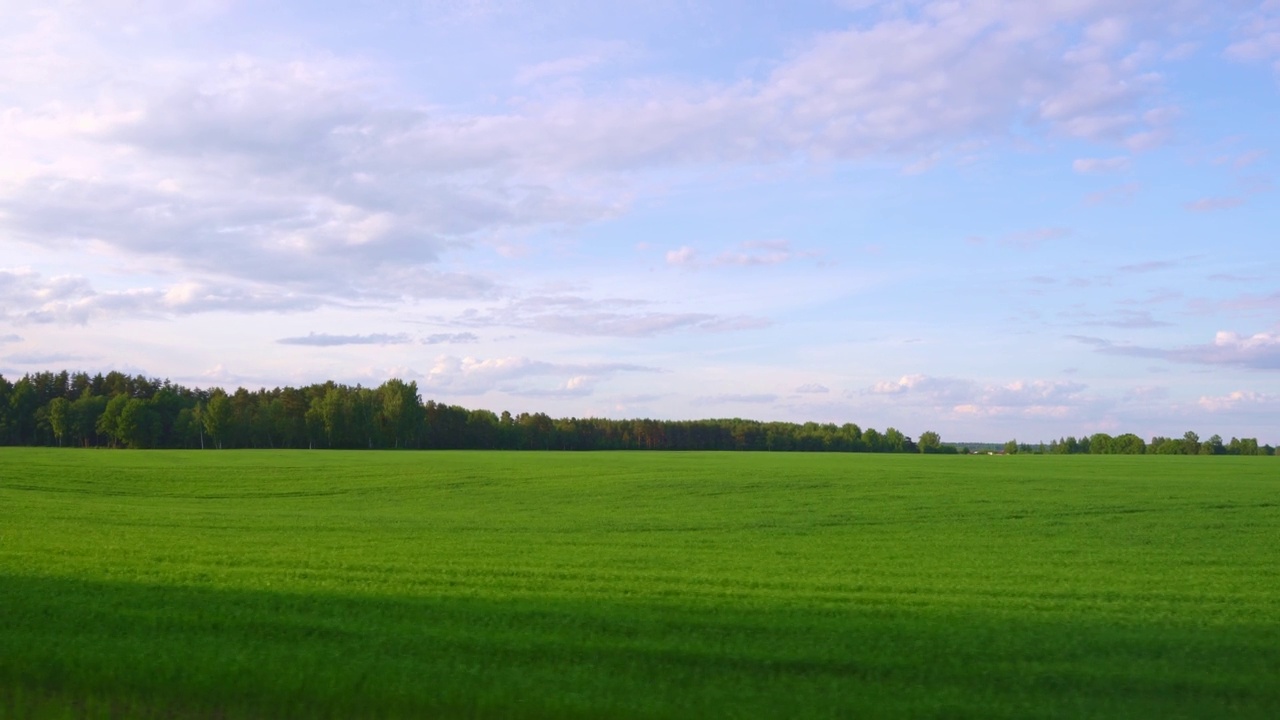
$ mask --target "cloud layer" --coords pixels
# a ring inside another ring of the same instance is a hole
[[[1080,341],[1093,346],[1102,354],[1158,359],[1180,363],[1189,363],[1213,366],[1239,367],[1257,370],[1280,370],[1280,334],[1268,332],[1257,333],[1247,337],[1231,331],[1219,331],[1211,343],[1171,348],[1160,348],[1129,345],[1118,345],[1098,338],[1078,337]]]
[[[184,272],[272,285],[290,292],[345,297],[477,297],[495,291],[494,281],[476,273],[435,271],[445,255],[485,234],[591,222],[620,212],[638,170],[696,164],[779,162],[793,157],[854,158],[885,154],[909,157],[952,149],[974,139],[1000,139],[1022,126],[1071,137],[1145,146],[1164,131],[1169,114],[1159,106],[1159,80],[1126,45],[1152,3],[1038,5],[930,2],[820,35],[761,74],[721,84],[625,84],[617,92],[529,99],[502,113],[479,113],[384,98],[375,65],[334,55],[268,56],[239,52],[176,65],[144,54],[109,54],[104,41],[86,30],[107,11],[85,7],[11,34],[0,50],[0,66],[23,69],[3,89],[16,106],[0,118],[7,164],[0,201],[1,220],[11,238],[72,249],[89,242],[177,264]],[[776,263],[789,258],[787,247],[763,245],[722,253],[715,261],[726,264]],[[1262,29],[1232,50],[1240,57],[1265,55],[1268,35]],[[39,67],[62,68],[56,84],[28,63],[36,46],[45,48]],[[563,60],[541,65],[560,74],[579,72],[592,63]],[[1081,171],[1120,166],[1124,158],[1077,161]],[[93,93],[105,72],[120,78]],[[1183,11],[1159,3],[1174,19]]]

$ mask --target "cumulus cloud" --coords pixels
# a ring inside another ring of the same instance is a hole
[[[457,395],[478,395],[493,391],[516,395],[569,396],[590,394],[598,381],[622,373],[649,373],[660,372],[657,368],[627,363],[555,363],[535,360],[521,356],[484,359],[443,355],[437,357],[432,367],[423,377],[422,387],[433,392]],[[530,383],[532,381],[549,378],[560,381],[551,388]]]
[[[1249,391],[1235,391],[1223,396],[1201,396],[1198,402],[1200,407],[1210,412],[1219,412],[1238,411],[1244,409],[1262,410],[1267,409],[1280,409],[1280,396],[1266,394]]]
[[[278,382],[260,376],[237,373],[230,370],[222,363],[218,363],[203,372],[189,376],[175,378],[180,381],[194,383],[198,386],[232,388],[237,386],[246,387],[267,387]]]
[[[17,270],[0,270],[0,317],[17,322],[52,322],[58,320],[81,322],[90,314],[90,306],[100,298],[84,278],[66,276],[46,278],[30,270],[21,269]]]
[[[1001,409],[1021,408],[1028,411],[1053,413],[1070,406],[1079,404],[1082,392],[1088,387],[1079,382],[1035,380],[1037,381],[1015,381],[1007,384],[984,386],[978,405],[990,408]]]
[[[436,261],[446,241],[428,232],[406,229],[385,212],[375,212],[331,198],[298,196],[302,189],[261,187],[253,196],[245,196],[236,172],[230,172],[202,182],[222,181],[229,186],[193,189],[184,197],[129,186],[119,181],[34,178],[0,198],[0,211],[15,237],[72,249],[90,239],[120,252],[173,261],[192,273],[214,273],[300,292],[351,297],[407,295],[416,298],[481,296],[493,288],[485,278],[458,273],[442,273],[422,266]],[[269,176],[257,184],[271,185]]]
[[[796,388],[795,392],[806,394],[825,394],[830,392],[829,388],[819,383],[806,383]]]
[[[908,393],[921,393],[937,399],[955,397],[959,394],[967,391],[971,386],[970,382],[953,378],[940,378],[932,377],[921,374],[903,375],[896,380],[889,380],[877,382],[865,390],[864,394],[881,395],[900,395]]]
[[[1075,382],[1039,380],[1029,381],[1019,380],[1001,384],[986,384],[958,378],[940,378],[917,374],[876,383],[863,391],[866,396],[894,396],[894,403],[903,403],[945,411],[957,416],[982,417],[1012,416],[1035,417],[1062,417],[1095,406],[1099,400],[1084,393],[1088,386]]]
[[[325,347],[349,345],[380,345],[403,344],[410,342],[409,336],[405,334],[386,334],[380,333],[361,335],[336,335],[312,332],[305,336],[280,338],[276,342],[280,344]]]
[[[1280,369],[1280,334],[1268,332],[1258,333],[1251,336],[1243,336],[1235,332],[1221,331],[1216,334],[1213,343],[1209,345],[1183,349],[1177,352],[1176,358],[1204,363],[1234,365],[1259,369]]]
[[[683,246],[675,250],[668,251],[665,256],[666,262],[671,265],[692,265],[696,258],[696,251],[692,248],[687,246]]]
[[[179,283],[167,288],[138,288],[97,292],[87,278],[75,276],[46,277],[28,269],[0,270],[0,316],[14,321],[36,323],[62,323],[83,324],[93,317],[105,315],[124,315],[150,317],[176,316],[210,312],[292,312],[315,309],[323,304],[319,298],[272,289],[226,284],[221,286],[194,282]]]
[[[897,380],[889,380],[877,382],[866,391],[873,394],[886,395],[892,395],[901,394],[909,391],[918,385],[930,380],[926,376],[918,374],[903,376]]]
[[[11,238],[71,250],[91,241],[121,253],[171,262],[193,275],[209,273],[337,297],[479,297],[493,290],[491,282],[475,275],[432,271],[444,251],[467,241],[475,231],[599,219],[600,212],[584,210],[591,194],[516,178],[483,180],[402,156],[397,138],[425,115],[373,103],[359,64],[332,58],[277,59],[239,56],[208,65],[174,65],[179,71],[148,66],[147,85],[114,84],[123,95],[102,100],[104,104],[131,106],[113,113],[86,106],[70,80],[61,87],[66,116],[37,116],[22,103],[0,119],[0,129],[13,140],[4,186],[0,186],[0,221]],[[46,127],[63,127],[63,137],[30,137]],[[86,126],[85,115],[101,118]]]
[[[550,389],[515,389],[506,391],[510,395],[526,397],[561,398],[578,397],[584,397],[593,394],[597,378],[589,376],[580,375],[571,377],[558,386]]]
[[[1219,331],[1212,343],[1168,349],[1129,345],[1118,345],[1100,338],[1073,336],[1076,340],[1093,346],[1097,352],[1113,355],[1162,359],[1173,362],[1236,367],[1260,370],[1280,370],[1280,334],[1268,332],[1245,336],[1229,331]]]

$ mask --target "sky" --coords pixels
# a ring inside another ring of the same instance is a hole
[[[474,408],[583,417],[748,418],[938,431],[946,441],[1037,441],[1092,432],[1249,437],[1280,445],[1280,22],[1280,0],[816,0],[805,2],[397,0],[350,3],[211,0],[0,1],[0,375],[50,370],[121,371],[207,388],[415,380],[424,398]]]

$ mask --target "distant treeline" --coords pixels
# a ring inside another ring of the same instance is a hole
[[[512,415],[421,400],[416,383],[392,379],[375,388],[327,383],[251,391],[241,388],[229,394],[221,389],[191,389],[171,382],[114,372],[94,375],[64,372],[30,373],[13,384],[0,376],[0,444],[146,448],[351,448],[619,450],[623,449],[908,452],[957,453],[957,448],[942,444],[937,433],[925,432],[917,442],[892,427],[882,432],[852,424],[801,424],[733,419],[666,421],[646,419],[554,418],[542,413]]]
[[[891,427],[882,432],[854,424],[762,422],[735,418],[680,421],[642,419],[552,418],[543,413],[514,415],[421,400],[416,383],[392,379],[375,388],[328,383],[258,390],[191,389],[168,381],[111,372],[105,375],[63,371],[27,374],[14,383],[0,376],[0,444],[146,448],[352,448],[604,450],[721,450],[958,453],[966,450],[942,443],[937,432],[926,431],[916,440]],[[1080,442],[1071,437],[1051,447],[1071,446],[1070,452],[1102,452],[1097,435]],[[1119,436],[1115,452],[1146,452],[1148,446],[1135,436]],[[1253,455],[1273,452],[1250,441]],[[1012,451],[1035,449],[1012,442]],[[1164,446],[1153,440],[1152,451]]]
[[[1023,453],[1050,454],[1151,454],[1174,455],[1275,455],[1275,448],[1269,445],[1260,445],[1255,438],[1232,438],[1225,442],[1219,434],[1202,441],[1197,433],[1188,430],[1181,438],[1155,437],[1148,443],[1141,438],[1131,433],[1114,436],[1104,433],[1098,433],[1078,438],[1070,436],[1035,446],[1013,440],[1004,445],[1003,450],[1006,454]]]

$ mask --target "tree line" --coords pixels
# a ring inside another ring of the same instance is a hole
[[[392,379],[375,388],[326,382],[300,387],[251,390],[194,389],[170,382],[115,372],[93,375],[63,371],[32,373],[12,383],[0,375],[0,444],[140,448],[337,448],[612,450],[739,450],[956,453],[955,446],[944,445],[936,432],[923,432],[918,442],[891,426],[882,432],[852,424],[762,422],[735,418],[681,421],[643,419],[553,418],[543,413],[500,413],[422,400],[415,382]]]
[[[1242,455],[1246,456],[1275,455],[1276,449],[1269,445],[1259,445],[1256,438],[1232,438],[1226,442],[1217,433],[1203,442],[1195,431],[1188,431],[1180,438],[1156,436],[1148,443],[1138,436],[1131,433],[1114,436],[1104,433],[1097,433],[1078,438],[1070,436],[1034,446],[1012,440],[1006,443],[1003,449],[1006,454],[1026,453],[1045,454],[1150,454],[1173,455]]]
[[[643,419],[553,418],[543,413],[494,412],[422,400],[416,383],[392,379],[376,387],[350,386],[329,381],[306,386],[235,390],[188,388],[173,382],[115,372],[94,374],[62,371],[30,373],[13,383],[0,375],[0,444],[132,448],[247,448],[597,450],[728,450],[838,452],[957,453],[965,449],[942,442],[938,432],[924,431],[917,441],[891,426],[882,432],[855,424],[764,422],[737,418],[682,421]],[[1096,435],[1086,439],[1087,452],[1100,452],[1103,445]],[[1072,438],[1051,446],[1055,450],[1071,441],[1071,452],[1080,452],[1081,442]],[[1249,441],[1258,454],[1274,452]],[[1123,435],[1125,448],[1135,446]],[[1138,439],[1143,452],[1150,447]]]

